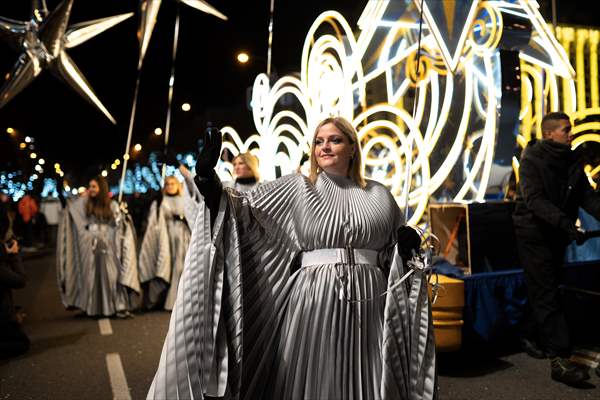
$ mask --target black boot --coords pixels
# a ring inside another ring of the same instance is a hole
[[[570,386],[578,386],[590,379],[589,374],[574,363],[567,359],[559,357],[555,357],[551,359],[551,375],[552,379],[566,384]]]
[[[523,338],[520,341],[520,343],[522,350],[530,356],[537,359],[545,359],[547,356],[543,350],[533,341]]]

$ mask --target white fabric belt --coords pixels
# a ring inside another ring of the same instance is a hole
[[[350,265],[361,264],[378,265],[378,252],[374,250],[366,249],[340,248],[329,248],[325,249],[320,249],[309,251],[301,252],[301,266],[306,267],[315,265],[334,264],[345,264]]]

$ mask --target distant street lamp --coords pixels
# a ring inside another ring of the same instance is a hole
[[[37,158],[37,154],[35,152],[31,152],[33,153],[30,153],[30,157],[31,159],[35,159]]]
[[[134,150],[137,152],[141,151],[142,149],[142,145],[138,143],[139,144],[135,144],[134,146]]]
[[[6,131],[8,134],[12,134],[16,132],[15,131],[12,127],[8,127],[6,130]]]
[[[161,128],[159,127],[155,129],[154,132],[155,135],[158,136],[162,135],[163,132]]]
[[[247,63],[249,60],[249,55],[245,52],[240,52],[239,54],[238,52],[236,59],[237,57],[238,62],[242,63],[243,64]]]
[[[184,112],[190,111],[191,107],[192,106],[188,103],[183,103],[181,107]]]

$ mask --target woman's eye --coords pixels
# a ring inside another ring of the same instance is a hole
[[[322,143],[322,140],[316,140],[315,143],[317,145],[322,145],[323,141]]]
[[[330,141],[335,144],[339,144],[343,142],[342,141],[340,138],[335,138]]]

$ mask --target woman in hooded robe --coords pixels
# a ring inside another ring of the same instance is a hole
[[[109,197],[108,184],[102,176],[91,178],[86,194],[67,202],[59,224],[57,244],[57,269],[59,290],[65,307],[79,309],[89,316],[114,316],[122,318],[132,317],[130,311],[135,307],[140,288],[138,277],[135,237],[135,232],[131,218]]]
[[[168,310],[173,310],[180,278],[183,271],[185,257],[189,243],[191,234],[185,215],[184,207],[183,188],[181,184],[175,176],[167,176],[165,180],[162,196],[159,200],[153,202],[150,208],[146,230],[140,252],[139,261],[140,281],[144,284],[146,306],[150,308],[161,306]]]

